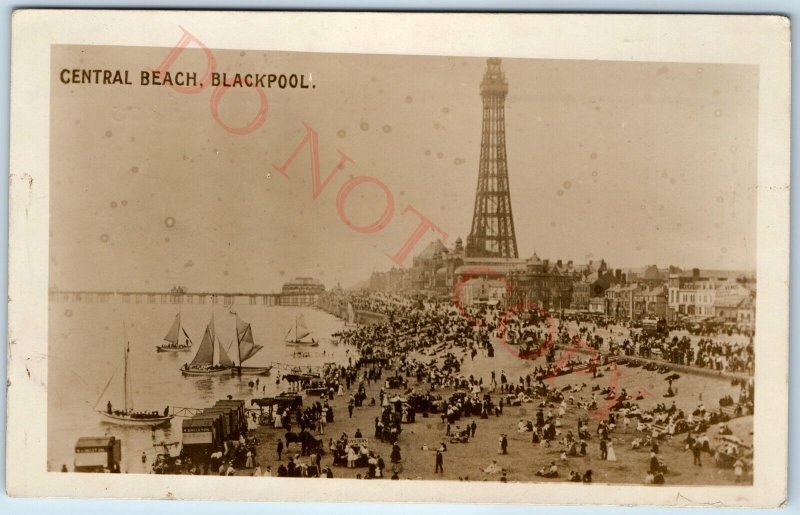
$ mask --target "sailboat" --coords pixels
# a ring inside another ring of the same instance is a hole
[[[176,315],[175,319],[166,336],[162,339],[168,343],[156,346],[157,352],[188,352],[194,344],[185,330],[181,325],[181,315],[180,312]],[[183,343],[180,342],[181,334],[183,337]]]
[[[240,375],[268,375],[272,366],[244,366],[243,363],[253,357],[259,351],[264,347],[255,343],[253,337],[251,325],[241,320],[236,313],[236,329],[239,363],[234,369],[234,373]]]
[[[130,345],[124,323],[123,327],[125,338],[125,343],[123,361],[123,394],[124,404],[123,409],[114,409],[110,399],[107,403],[105,411],[97,410],[104,422],[127,426],[150,427],[157,426],[168,423],[173,417],[169,412],[169,408],[164,409],[163,415],[157,411],[136,411],[134,408],[132,384],[132,379],[130,371]],[[113,373],[95,405],[95,410],[117,374]]]
[[[183,375],[190,376],[230,375],[234,364],[228,355],[216,336],[214,326],[214,318],[212,313],[211,320],[207,326],[197,352],[192,362],[186,364],[180,369]]]
[[[296,316],[295,323],[288,330],[285,337],[285,341],[287,345],[300,346],[318,346],[319,344],[312,336],[311,330],[306,327],[303,314],[302,313]]]

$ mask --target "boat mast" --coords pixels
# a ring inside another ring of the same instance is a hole
[[[212,310],[212,314],[210,322],[208,326],[210,330],[209,332],[211,336],[212,354],[212,366],[216,365],[218,360],[221,356],[221,354],[217,348],[217,345],[215,333],[213,307]],[[217,359],[216,361],[214,357],[214,353],[216,349],[217,352]]]
[[[125,321],[123,321],[123,326],[125,342],[124,357],[124,408],[126,413],[128,413],[128,391],[129,375],[128,371],[129,365],[129,342],[127,337],[127,333]],[[133,407],[131,405],[131,412]]]
[[[238,315],[236,315],[235,327],[237,340],[237,351],[239,367],[239,371],[241,372],[242,362],[241,357],[241,353],[240,342],[241,342],[238,329]]]

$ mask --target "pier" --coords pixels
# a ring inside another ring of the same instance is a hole
[[[117,303],[134,304],[203,304],[230,306],[235,305],[292,306],[314,306],[319,296],[315,293],[290,292],[272,293],[205,292],[169,292],[147,291],[75,291],[49,290],[49,302]]]

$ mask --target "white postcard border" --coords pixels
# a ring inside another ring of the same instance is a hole
[[[451,502],[569,504],[623,504],[721,506],[777,506],[786,500],[788,421],[789,147],[790,101],[790,39],[788,18],[770,16],[443,14],[266,12],[107,11],[18,10],[13,18],[9,211],[9,308],[7,452],[7,491],[14,496],[156,498],[185,499],[353,502]],[[754,485],[749,487],[584,485],[565,483],[480,483],[470,482],[317,480],[312,483],[295,479],[197,476],[63,474],[46,472],[46,415],[48,293],[50,44],[82,44],[173,47],[181,37],[181,26],[201,38],[209,48],[361,53],[754,64],[760,67],[759,98],[756,372]]]

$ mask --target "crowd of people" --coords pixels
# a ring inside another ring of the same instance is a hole
[[[448,445],[473,445],[480,420],[506,417],[509,406],[525,407],[529,415],[503,422],[506,432],[495,434],[498,455],[524,452],[518,447],[511,448],[508,433],[525,437],[527,444],[559,457],[530,464],[537,477],[590,484],[598,471],[579,467],[588,455],[609,462],[619,460],[615,446],[627,434],[623,454],[641,453],[643,483],[662,484],[669,480],[670,470],[661,447],[683,434],[685,449],[699,468],[704,453],[720,455],[739,481],[750,466],[747,447],[731,440],[723,446],[712,445],[707,433],[711,426],[725,421],[732,414],[698,404],[695,409],[683,410],[675,405],[675,378],[667,377],[665,400],[646,410],[639,404],[645,394],[610,384],[604,388],[587,380],[615,372],[617,357],[639,357],[726,371],[751,372],[753,363],[752,344],[684,336],[668,339],[645,336],[640,332],[605,321],[571,315],[554,320],[535,310],[508,315],[485,307],[456,307],[448,303],[426,303],[368,295],[353,295],[347,298],[356,308],[386,315],[386,322],[345,328],[337,336],[339,347],[346,350],[347,362],[327,368],[319,379],[324,382],[319,399],[304,407],[289,406],[273,411],[271,426],[284,432],[275,449],[278,463],[262,472],[283,477],[334,477],[335,468],[360,469],[357,477],[365,479],[399,478],[403,474],[403,452],[431,451],[433,474],[444,474]],[[546,359],[533,361],[516,377],[502,369],[485,377],[464,365],[478,357],[490,358],[501,343],[525,349]],[[435,417],[441,422],[440,444],[432,446],[405,437],[404,425]],[[752,411],[753,381],[739,380],[739,396],[722,398],[720,406],[730,407],[734,416]],[[479,475],[508,481],[510,472],[493,460]],[[369,411],[373,426],[366,437],[352,421],[360,410]],[[262,473],[255,457],[248,463],[247,451],[225,461],[225,474],[243,460]],[[337,438],[326,436],[326,426],[337,420],[347,429]],[[555,349],[583,346],[590,352],[556,355]],[[563,380],[578,372],[586,375],[565,387]],[[300,452],[290,452],[290,445],[300,443]],[[334,405],[347,410],[334,417]],[[330,466],[323,463],[324,454],[330,453]],[[380,452],[391,446],[388,459]],[[671,372],[661,366],[653,372]]]
[[[395,365],[398,372],[416,381],[416,389],[424,383],[429,390],[424,403],[430,412],[438,411],[445,426],[445,435],[454,442],[469,441],[472,431],[470,422],[462,425],[457,422],[463,416],[476,418],[501,415],[505,406],[536,402],[540,405],[535,420],[519,420],[517,432],[531,432],[531,442],[545,447],[558,446],[564,459],[586,455],[590,433],[585,415],[576,431],[562,428],[562,419],[567,410],[582,410],[589,415],[601,405],[609,407],[606,419],[599,424],[597,449],[602,460],[616,460],[611,435],[619,426],[643,433],[641,438],[634,438],[631,449],[649,450],[654,456],[647,471],[655,484],[663,483],[668,467],[658,451],[658,443],[682,433],[702,435],[710,426],[730,416],[701,404],[689,413],[663,403],[645,411],[637,403],[644,395],[641,391],[631,394],[613,387],[592,389],[591,398],[575,399],[587,384],[576,384],[564,389],[555,388],[548,379],[580,370],[587,371],[595,378],[617,365],[608,359],[620,356],[634,356],[717,370],[752,373],[753,360],[752,343],[714,339],[693,339],[686,335],[670,339],[648,336],[630,327],[619,327],[607,321],[580,319],[553,320],[534,310],[509,316],[483,308],[458,310],[445,303],[384,303],[379,299],[359,300],[359,305],[387,315],[389,323],[362,327],[343,333],[342,341],[355,346],[362,356],[382,356]],[[540,349],[537,355],[549,358],[531,365],[529,372],[513,380],[503,371],[488,378],[460,375],[464,359],[474,359],[478,352],[484,353],[498,340]],[[738,400],[732,401],[735,416],[752,411],[753,382],[742,381]],[[550,358],[552,348],[574,345],[577,337],[582,345],[597,352],[556,361]],[[555,462],[542,466],[539,476],[552,477],[559,465]],[[584,480],[587,472],[570,471],[568,480]],[[677,391],[670,376],[665,397],[674,397]],[[453,393],[445,397],[432,393],[442,389],[453,389]],[[435,358],[427,361],[411,358],[414,353]],[[670,372],[669,366],[648,368],[663,373]],[[571,334],[567,321],[578,334]]]

